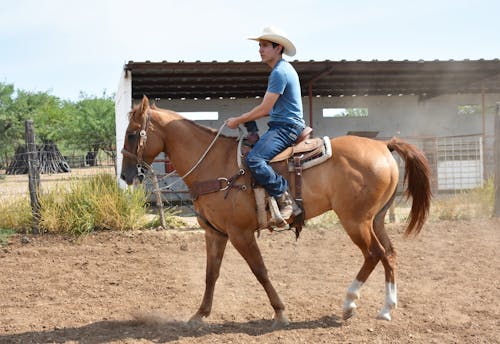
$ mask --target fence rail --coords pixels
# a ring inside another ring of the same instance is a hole
[[[429,161],[432,173],[432,189],[434,194],[455,192],[483,186],[485,180],[494,176],[495,167],[494,150],[494,137],[484,137],[480,135],[468,135],[464,136],[415,138],[406,138],[404,139],[422,149]],[[39,178],[41,192],[63,185],[68,185],[71,181],[88,178],[99,173],[105,173],[116,174],[115,161],[111,159],[111,155],[103,154],[89,164],[89,157],[75,155],[69,164],[71,168],[70,172],[62,173],[42,173]],[[177,174],[164,178],[173,168],[167,157],[160,155],[152,165],[158,175],[162,201],[171,204],[190,207],[191,203],[190,191]],[[29,178],[28,174],[6,175],[4,170],[0,170],[0,201],[4,201],[12,198],[29,196]],[[400,168],[400,183],[399,190],[402,190],[402,179],[404,175],[404,162],[397,158]],[[152,181],[147,179],[146,186],[151,192],[153,190]],[[179,182],[167,189],[165,187],[178,180]],[[153,194],[150,199],[152,203],[156,203],[156,199]],[[20,156],[17,158],[27,160],[27,152],[25,156]]]

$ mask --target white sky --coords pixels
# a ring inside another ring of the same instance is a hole
[[[274,0],[135,0],[0,0],[0,83],[13,83],[16,88],[33,91],[46,91],[63,99],[78,100],[80,92],[92,95],[113,94],[116,90],[123,65],[129,61],[213,61],[259,61],[258,44],[245,38],[260,33],[265,26],[274,25],[284,29],[297,48],[297,54],[292,60],[405,60],[493,59],[500,58],[500,1],[432,0],[411,1],[394,0],[384,1],[354,0],[350,1],[324,0]]]

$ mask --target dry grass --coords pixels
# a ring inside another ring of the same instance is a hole
[[[436,221],[445,220],[450,220],[454,221],[459,220],[467,220],[483,218],[488,218],[492,216],[494,207],[494,183],[492,178],[485,182],[483,187],[461,192],[456,194],[442,196],[435,199],[432,204],[431,213],[431,218]]]
[[[40,228],[48,232],[59,233],[83,234],[98,230],[123,230],[138,229],[145,225],[144,220],[146,212],[145,206],[147,198],[145,191],[141,188],[135,188],[131,190],[120,190],[113,175],[101,174],[84,180],[76,181],[62,187],[57,187],[50,191],[42,194],[40,198],[41,210]]]
[[[97,166],[99,167],[83,168],[78,168],[72,169],[70,173],[47,174],[40,174],[40,186],[42,192],[46,192],[57,187],[68,185],[69,182],[86,179],[92,176],[105,173],[113,174],[114,170],[113,166]],[[28,184],[29,180],[28,175],[5,175],[3,169],[0,173],[0,188],[2,192],[0,194],[0,201],[14,197],[23,197],[28,195]]]
[[[431,207],[429,221],[440,221],[447,220],[456,221],[488,218],[492,216],[494,207],[494,187],[493,178],[485,182],[483,187],[448,195],[440,195],[434,198]],[[386,222],[390,222],[388,214],[392,212],[396,222],[404,223],[407,219],[411,206],[411,199],[407,200],[402,197],[397,197],[393,206],[386,217]],[[334,224],[339,224],[339,220],[333,210],[307,221],[307,228],[329,228]]]

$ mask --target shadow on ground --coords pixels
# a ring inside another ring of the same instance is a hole
[[[164,343],[176,340],[182,337],[192,337],[199,338],[213,334],[243,333],[252,336],[258,336],[273,332],[271,320],[261,320],[246,322],[228,322],[220,324],[206,324],[197,328],[193,328],[183,321],[172,320],[154,324],[147,324],[137,320],[124,320],[122,321],[100,321],[79,327],[56,329],[49,331],[36,331],[0,336],[0,343],[64,343],[70,341],[75,341],[79,343],[98,344],[122,340],[149,340],[156,343]],[[289,326],[281,330],[311,329],[341,327],[341,320],[335,316],[326,316],[316,320],[299,322],[291,322]]]

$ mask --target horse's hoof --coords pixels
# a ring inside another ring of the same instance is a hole
[[[343,310],[343,320],[346,320],[354,316],[357,308],[357,306],[355,302],[351,300],[352,301],[347,301],[344,303]]]
[[[391,319],[390,311],[384,310],[383,310],[378,314],[377,319],[382,320],[391,321],[392,317]]]
[[[281,316],[279,317],[275,317],[275,318],[272,325],[272,329],[275,330],[284,328],[288,326],[289,325],[289,321],[287,317],[285,316]]]
[[[196,329],[202,327],[204,324],[203,318],[201,315],[195,314],[197,315],[192,316],[187,323],[188,326],[194,329]]]
[[[355,316],[356,312],[356,307],[352,307],[354,308],[344,308],[343,313],[343,320],[347,320]]]

